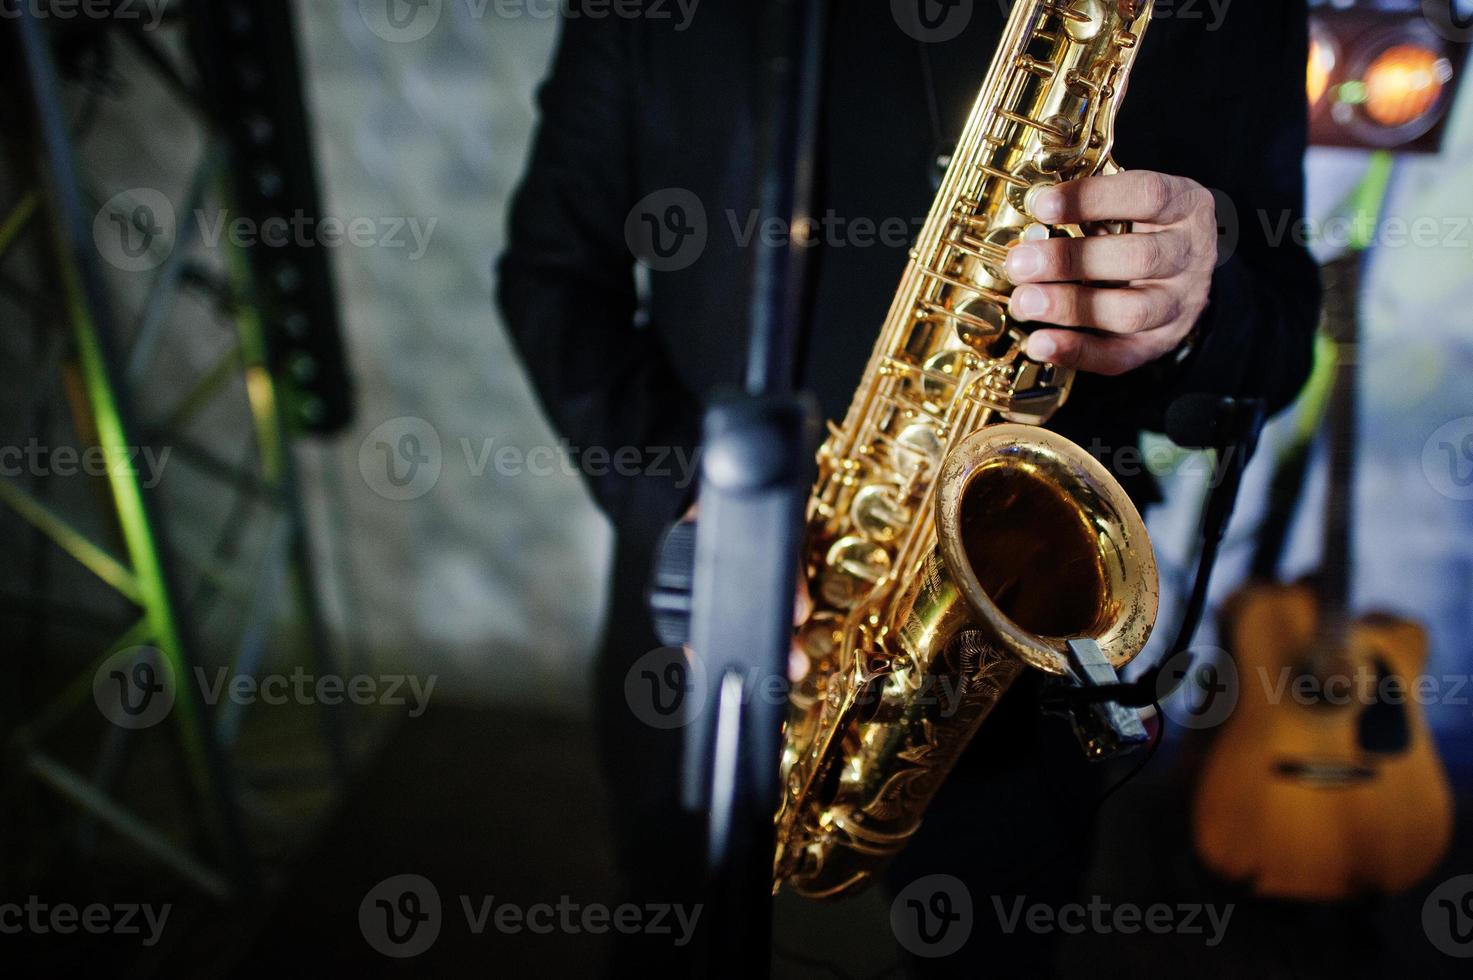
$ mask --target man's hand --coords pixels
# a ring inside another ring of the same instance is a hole
[[[1017,286],[1011,297],[1010,312],[1015,318],[1071,328],[1095,328],[1098,336],[1075,329],[1040,329],[1031,335],[1027,350],[1029,358],[1100,374],[1119,375],[1162,357],[1179,347],[1205,309],[1217,257],[1218,230],[1214,197],[1204,187],[1189,179],[1142,170],[1069,181],[1036,195],[1034,216],[1049,224],[1132,221],[1131,233],[1056,239],[1014,246],[1007,261],[1007,274]],[[1123,282],[1125,287],[1092,287],[1086,282]]]

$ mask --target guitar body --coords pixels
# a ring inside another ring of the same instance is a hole
[[[1195,800],[1193,823],[1199,855],[1210,868],[1227,878],[1250,884],[1260,895],[1305,900],[1337,900],[1367,893],[1392,893],[1409,888],[1434,868],[1449,844],[1453,818],[1452,795],[1412,685],[1427,657],[1426,633],[1415,623],[1379,614],[1350,622],[1334,682],[1323,683],[1305,670],[1307,652],[1314,648],[1320,625],[1316,593],[1307,585],[1256,585],[1239,594],[1228,606],[1227,623],[1238,672],[1239,702],[1210,749]],[[1375,692],[1397,686],[1406,695],[1391,709],[1376,703]],[[1336,703],[1313,699],[1314,690],[1324,690]]]

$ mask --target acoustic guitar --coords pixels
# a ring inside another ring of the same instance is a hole
[[[1198,853],[1207,866],[1224,877],[1250,885],[1259,895],[1304,900],[1331,900],[1404,890],[1431,872],[1449,845],[1453,815],[1452,795],[1414,689],[1429,652],[1426,634],[1418,624],[1388,614],[1349,615],[1356,406],[1357,301],[1362,253],[1354,252],[1327,266],[1326,328],[1338,353],[1327,412],[1330,458],[1322,569],[1312,579],[1292,585],[1256,580],[1224,605],[1224,639],[1236,660],[1239,700],[1208,752],[1194,802],[1193,827]],[[1278,565],[1287,519],[1261,541],[1254,570],[1272,572]],[[1303,459],[1290,464],[1289,481],[1302,479]]]

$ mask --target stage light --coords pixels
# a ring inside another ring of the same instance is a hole
[[[1334,41],[1316,25],[1312,32],[1308,66],[1307,92],[1310,106],[1315,107],[1319,105],[1329,87],[1330,78],[1338,59]]]
[[[1468,47],[1436,32],[1411,0],[1387,0],[1383,3],[1312,3],[1306,86],[1311,115],[1312,144],[1397,150],[1403,152],[1436,152],[1459,80]]]
[[[1442,121],[1450,102],[1450,86],[1454,73],[1452,63],[1441,43],[1407,27],[1389,31],[1374,32],[1358,40],[1345,80],[1332,88],[1332,117],[1363,145],[1380,148],[1400,148],[1417,140]]]
[[[1453,73],[1450,61],[1438,52],[1413,44],[1399,44],[1387,49],[1374,59],[1365,74],[1365,112],[1373,121],[1387,128],[1396,128],[1410,124],[1427,114],[1435,107]]]

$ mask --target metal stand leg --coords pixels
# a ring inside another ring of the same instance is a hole
[[[93,203],[60,107],[61,89],[42,22],[26,12],[0,26],[19,35],[26,76],[9,89],[29,96],[45,152],[35,169],[47,176],[45,189],[27,193],[0,222],[0,259],[45,217],[53,227],[47,252],[59,283],[51,290],[34,290],[0,273],[0,287],[22,299],[52,335],[27,405],[43,405],[57,368],[75,351],[75,382],[67,389],[78,437],[113,458],[128,448],[167,443],[180,461],[229,489],[228,519],[209,545],[187,555],[174,549],[162,503],[135,471],[111,465],[101,498],[116,520],[117,538],[92,539],[38,488],[0,478],[0,501],[35,528],[37,536],[80,563],[139,609],[138,618],[78,677],[38,710],[24,699],[30,718],[0,733],[0,747],[20,761],[17,768],[77,807],[83,817],[71,839],[85,858],[108,829],[215,899],[250,900],[262,880],[245,828],[239,735],[246,720],[238,705],[210,712],[192,676],[204,653],[199,625],[233,599],[243,611],[231,665],[235,673],[254,673],[264,662],[281,611],[295,610],[294,641],[321,676],[340,673],[339,657],[320,607],[312,542],[298,490],[287,409],[296,389],[274,377],[257,300],[257,270],[237,251],[223,278],[192,263],[189,246],[198,227],[187,220],[128,332],[116,321],[92,237]],[[190,812],[207,846],[205,858],[119,803],[127,760],[146,743],[115,727],[105,734],[89,780],[40,747],[42,739],[59,734],[92,698],[93,674],[115,653],[147,644],[156,648],[178,682],[171,715]],[[207,280],[236,343],[176,404],[146,425],[136,394],[162,349],[176,295]],[[180,434],[196,413],[229,392],[243,379],[256,458],[242,461],[225,460]],[[180,213],[192,216],[212,192],[235,199],[223,138],[211,119],[200,116],[207,136]],[[208,103],[172,65],[166,47],[129,35],[123,41],[142,46],[143,60],[194,111]],[[334,707],[317,706],[322,737],[339,787],[352,763],[343,715]],[[42,587],[31,620],[35,648],[45,648],[50,613],[60,609]],[[257,507],[269,508],[275,523],[267,535],[250,534],[248,518]],[[254,566],[246,595],[231,568],[248,546]],[[70,337],[48,329],[59,317],[46,305],[50,295],[62,296]],[[183,559],[196,583],[187,596],[175,565]],[[44,573],[52,552],[38,546],[34,567]],[[173,17],[171,26],[191,30],[194,21]],[[31,128],[23,110],[16,134]]]
[[[128,447],[141,445],[134,437],[133,417],[115,350],[105,289],[94,259],[85,251],[91,227],[83,206],[75,153],[57,102],[48,96],[60,85],[41,26],[28,12],[18,22],[32,97],[46,156],[57,267],[99,445],[110,460],[128,458]],[[194,664],[186,643],[187,626],[180,615],[177,590],[159,540],[156,504],[134,468],[110,465],[108,479],[128,560],[126,569],[110,569],[143,610],[150,642],[159,650],[176,678],[187,678]],[[253,871],[230,773],[191,684],[177,684],[172,715],[192,785],[202,802],[201,813],[217,853],[229,867],[238,894],[253,891]],[[6,493],[15,501],[21,494],[12,487]]]

